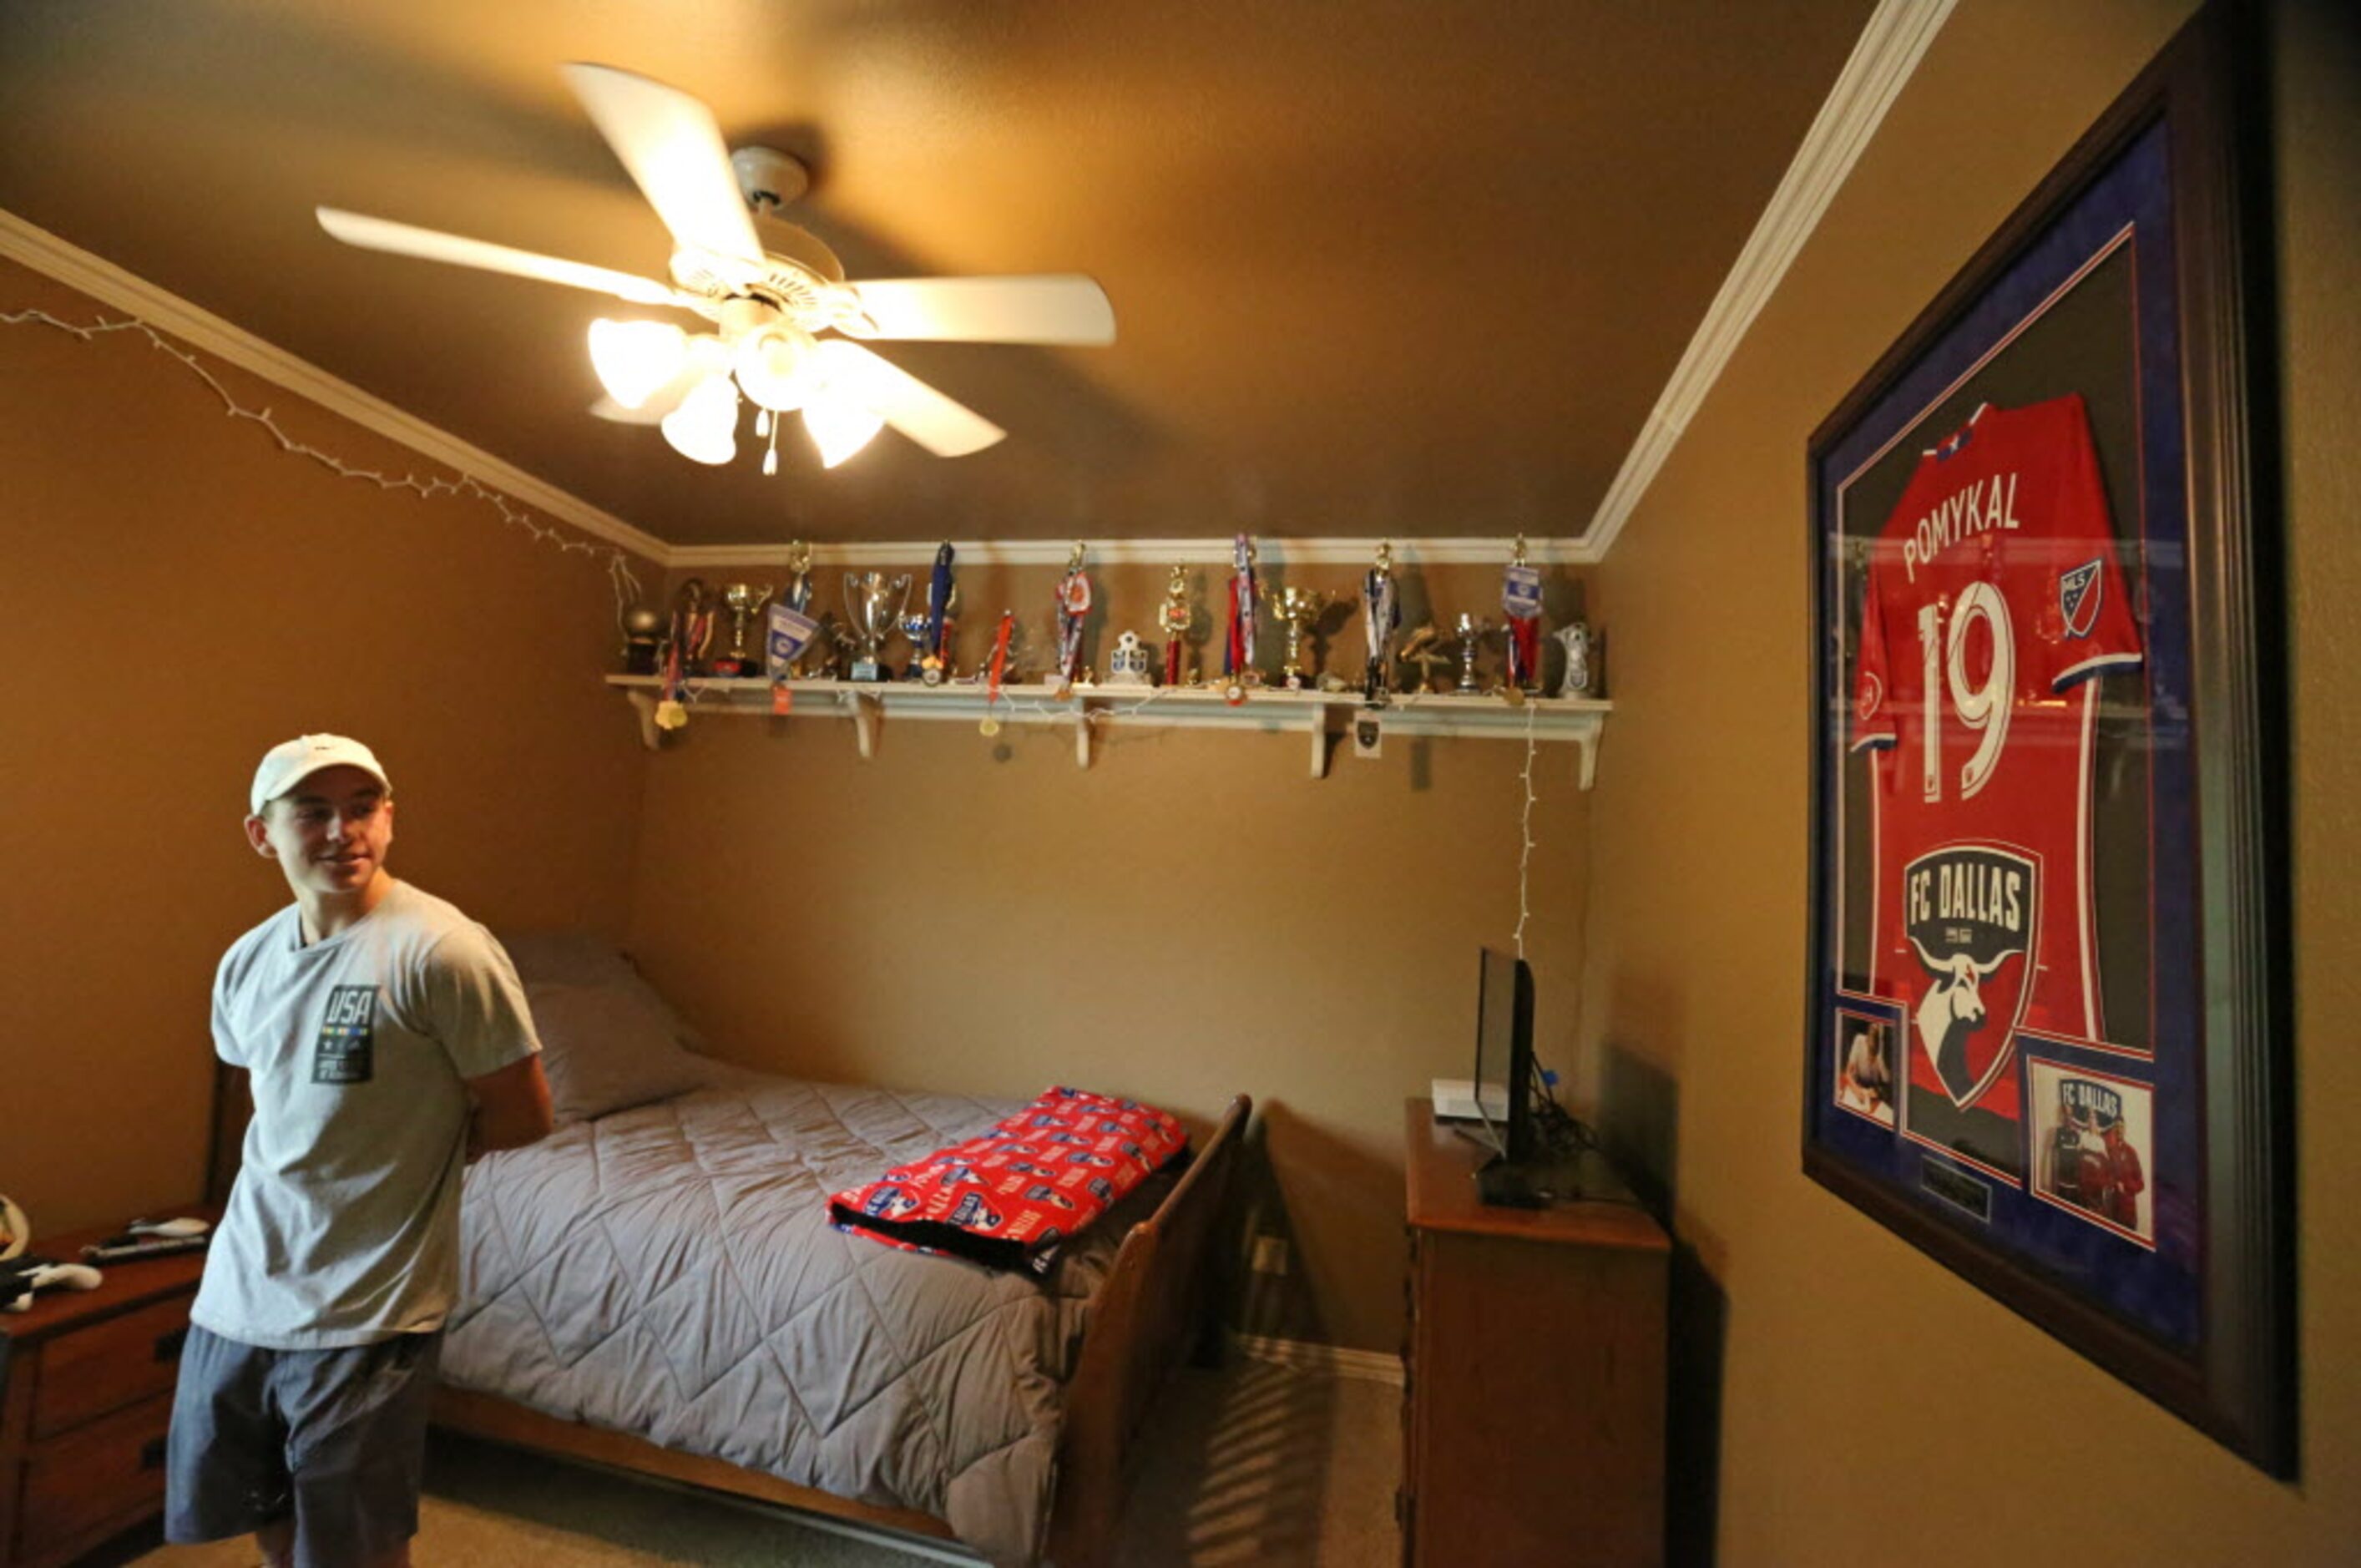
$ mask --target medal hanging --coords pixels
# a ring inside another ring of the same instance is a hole
[[[1539,662],[1539,630],[1542,604],[1541,573],[1527,564],[1523,537],[1518,536],[1513,558],[1504,574],[1502,605],[1508,620],[1508,690],[1520,695],[1537,679]]]
[[[999,697],[1016,618],[1013,611],[1004,611],[997,631],[990,663],[987,685],[987,712],[980,725],[980,732],[988,738],[997,735],[1001,728],[1001,721],[994,711]]]
[[[669,730],[683,728],[688,719],[682,697],[685,692],[679,641],[680,617],[675,613],[674,634],[665,662],[662,689],[654,714],[654,721],[659,729]]]

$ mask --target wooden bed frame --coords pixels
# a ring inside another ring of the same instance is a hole
[[[1127,1232],[1099,1296],[1074,1376],[1069,1383],[1044,1558],[1060,1568],[1093,1568],[1110,1563],[1141,1421],[1166,1378],[1187,1354],[1202,1300],[1202,1261],[1236,1165],[1251,1101],[1239,1094],[1156,1212]],[[445,1387],[437,1394],[434,1419],[442,1427],[558,1457],[587,1462],[955,1543],[950,1526],[939,1517],[844,1498],[716,1459],[670,1451],[635,1436],[544,1414],[491,1395]]]

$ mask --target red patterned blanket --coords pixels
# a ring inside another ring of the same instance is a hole
[[[829,1205],[837,1227],[910,1250],[949,1254],[994,1267],[1046,1273],[1054,1263],[1060,1240],[1075,1234],[1187,1147],[1187,1138],[1175,1117],[1137,1102],[1058,1086],[983,1135],[895,1168],[871,1183],[835,1193]]]

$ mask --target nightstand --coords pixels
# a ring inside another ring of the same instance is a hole
[[[95,1290],[45,1292],[25,1314],[0,1314],[0,1568],[53,1568],[159,1512],[163,1503],[165,1441],[181,1352],[205,1255],[203,1251],[101,1266],[104,1279]],[[37,1238],[31,1252],[77,1262],[81,1247],[112,1234],[107,1229]]]
[[[1403,1486],[1397,1502],[1406,1563],[1654,1568],[1663,1562],[1668,1237],[1601,1165],[1590,1198],[1536,1209],[1488,1207],[1478,1201],[1475,1175],[1485,1151],[1450,1127],[1436,1124],[1425,1098],[1408,1102],[1406,1165],[1409,1237]]]

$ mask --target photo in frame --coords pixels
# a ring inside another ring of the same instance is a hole
[[[2295,1472],[2285,739],[2265,224],[2257,112],[2237,14],[2217,2],[2180,34],[1815,433],[1808,448],[1814,599],[1813,872],[1804,1138],[1805,1171],[1944,1264],[2275,1475]]]

